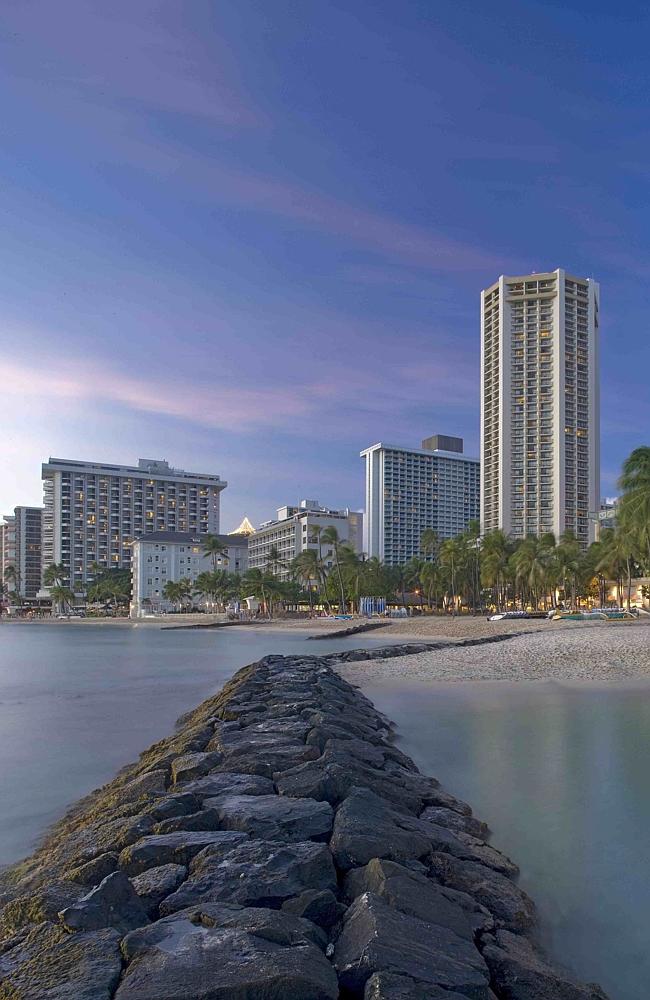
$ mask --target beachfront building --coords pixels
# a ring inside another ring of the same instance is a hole
[[[15,590],[15,579],[12,574],[15,570],[17,574],[16,557],[15,514],[4,515],[2,523],[0,523],[0,581],[4,582],[8,592],[10,593]],[[11,566],[11,573],[7,577],[7,571]]]
[[[134,540],[131,545],[132,551],[131,567],[132,585],[131,617],[138,618],[150,613],[173,610],[173,604],[165,598],[163,593],[166,583],[189,579],[193,585],[201,573],[222,569],[232,573],[243,574],[248,567],[248,536],[243,534],[218,535],[219,540],[228,552],[224,555],[214,556],[204,552],[206,534],[188,532],[154,531]]]
[[[615,528],[617,523],[619,500],[617,497],[601,498],[600,508],[598,512],[597,533],[597,539],[602,531]]]
[[[217,475],[192,473],[172,468],[167,461],[140,459],[136,467],[50,458],[42,467],[44,495],[43,530],[43,566],[62,562],[70,586],[77,593],[83,592],[96,574],[98,565],[101,569],[121,569],[130,567],[132,541],[136,538],[157,531],[219,533],[220,494],[228,484]]]
[[[501,277],[481,294],[481,524],[483,533],[497,528],[516,539],[552,531],[558,537],[568,530],[573,531],[584,547],[595,538],[599,496],[599,285],[591,279],[577,277],[559,270],[516,277]]]
[[[375,444],[360,453],[366,464],[366,523],[364,547],[368,557],[376,557],[389,565],[403,564],[415,556],[421,556],[420,539],[425,530],[432,529],[441,540],[458,536],[479,516],[480,462],[463,454],[463,439],[439,435],[424,439],[419,449],[380,443]]]
[[[15,561],[18,593],[23,599],[31,600],[36,598],[41,586],[42,560],[42,548],[41,544],[42,530],[42,517],[43,511],[41,507],[17,506],[14,510],[15,538]]]
[[[361,553],[363,546],[363,513],[345,508],[340,510],[324,507],[316,500],[301,500],[297,506],[285,506],[278,508],[276,519],[263,523],[249,538],[249,567],[263,569],[268,568],[270,554],[276,550],[279,559],[273,569],[281,581],[290,578],[290,562],[305,549],[314,549],[320,553],[326,570],[331,569],[333,564],[333,551],[331,546],[321,544],[321,533],[328,527],[336,528],[340,541],[351,546],[355,552]]]

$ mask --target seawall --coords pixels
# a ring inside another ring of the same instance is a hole
[[[386,1000],[607,1000],[598,986],[579,984],[543,956],[534,942],[535,905],[517,885],[517,866],[488,842],[488,827],[432,777],[424,776],[394,743],[391,722],[334,670],[337,661],[416,652],[412,645],[317,656],[269,656],[239,671],[221,691],[183,718],[176,733],[148,749],[116,779],[77,804],[51,833],[38,852],[0,878],[0,1000]]]

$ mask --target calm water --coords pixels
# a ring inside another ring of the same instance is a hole
[[[428,690],[423,684],[381,681],[364,685],[365,692],[399,725],[401,746],[413,756],[422,770],[438,777],[448,788],[471,803],[477,815],[489,822],[495,844],[518,862],[522,870],[521,884],[538,903],[546,944],[556,957],[586,980],[599,981],[614,1000],[642,1000],[650,995],[650,950],[648,946],[647,918],[650,890],[650,684],[630,684],[626,686],[488,683],[440,685]]]
[[[334,650],[386,644],[386,640],[362,638],[311,642],[301,636],[226,630],[163,631],[153,627],[110,627],[75,625],[0,625],[0,867],[28,854],[49,824],[59,817],[71,802],[113,777],[116,771],[155,741],[169,734],[179,716],[219,689],[235,670],[267,653],[323,653]]]

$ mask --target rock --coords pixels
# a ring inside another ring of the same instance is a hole
[[[200,807],[201,803],[200,798],[188,792],[184,792],[170,795],[161,798],[146,808],[146,813],[155,823],[163,821],[167,819],[190,814],[197,811]]]
[[[155,915],[161,901],[176,890],[187,876],[187,869],[184,865],[172,864],[166,864],[158,867],[149,869],[131,880],[133,887],[150,917]]]
[[[83,891],[78,884],[66,881],[47,884],[24,895],[19,895],[5,905],[0,913],[0,937],[13,933],[28,924],[36,924],[46,921],[57,921],[59,911],[77,901]]]
[[[451,992],[429,984],[417,982],[409,977],[384,972],[380,972],[372,975],[366,984],[363,996],[364,1000],[467,1000],[467,994],[460,994],[456,992]]]
[[[173,784],[177,785],[205,775],[216,767],[222,761],[222,755],[217,752],[195,752],[176,758],[172,765],[172,776]]]
[[[372,858],[387,858],[397,861],[405,859],[426,857],[431,851],[431,843],[426,826],[414,817],[397,811],[385,800],[366,788],[353,788],[348,797],[337,810],[330,846],[337,866],[345,870],[367,864]]]
[[[220,829],[219,815],[216,809],[207,807],[209,803],[205,802],[204,808],[192,813],[163,820],[154,827],[154,834],[165,834],[180,831],[215,831]]]
[[[308,889],[296,897],[285,901],[282,905],[282,911],[304,918],[324,928],[329,928],[336,922],[339,916],[339,904],[333,892],[329,889],[323,890]]]
[[[0,956],[0,996],[5,1000],[111,1000],[120,978],[122,964],[119,947],[119,934],[113,930],[102,930],[71,935],[58,926],[45,922],[34,927],[20,944]]]
[[[118,871],[106,876],[99,885],[73,905],[62,910],[59,915],[61,922],[68,931],[90,931],[110,927],[123,934],[148,922],[148,916],[132,884],[123,872]]]
[[[121,803],[136,800],[143,796],[152,795],[161,795],[165,793],[167,782],[167,772],[164,770],[154,770],[143,773],[120,788],[117,793],[117,801]]]
[[[278,909],[285,900],[299,895],[306,889],[329,889],[335,892],[337,884],[336,873],[330,852],[326,845],[310,842],[283,845],[273,842],[251,840],[239,844],[231,850],[213,846],[196,858],[190,869],[191,875],[176,892],[163,901],[160,907],[161,914],[166,915],[187,907],[210,902],[232,901],[247,906],[265,906]]]
[[[266,795],[275,793],[274,783],[267,778],[258,775],[234,772],[222,771],[213,773],[184,785],[185,791],[190,792],[199,800],[228,794],[239,795]]]
[[[331,966],[318,947],[304,937],[294,942],[289,934],[275,933],[268,921],[249,930],[238,927],[210,926],[193,923],[184,916],[172,921],[159,921],[145,934],[139,933],[135,948],[128,937],[124,943],[125,954],[131,959],[114,1000],[187,1000],[192,997],[204,1000],[326,1000],[336,1000],[339,994],[337,978]]]
[[[398,912],[372,893],[363,893],[346,913],[342,932],[335,945],[334,962],[342,989],[349,991],[354,996],[362,996],[366,981],[376,972],[389,972],[459,993],[475,1000],[489,1000],[489,974],[486,964],[475,946],[446,928]]]
[[[292,842],[310,840],[327,840],[332,828],[334,813],[329,803],[310,800],[288,799],[274,794],[261,796],[231,795],[220,798],[205,800],[204,807],[216,815],[219,828],[244,832],[258,839]]]
[[[493,921],[488,912],[467,895],[439,885],[423,875],[390,861],[374,859],[363,868],[352,870],[344,879],[344,896],[349,902],[365,892],[372,892],[394,908],[432,924],[439,924],[472,942],[476,931],[493,929]]]
[[[438,881],[445,885],[472,896],[492,913],[498,925],[517,932],[524,932],[532,927],[534,922],[535,910],[532,900],[508,878],[481,864],[457,859],[448,854],[434,853],[431,859],[431,870]]]
[[[606,995],[598,985],[576,983],[567,973],[552,966],[533,946],[527,939],[505,930],[498,930],[495,936],[486,936],[483,954],[492,976],[495,989],[504,1000],[607,1000]]]
[[[446,827],[455,832],[461,832],[469,834],[480,840],[485,840],[489,835],[489,829],[486,823],[468,815],[464,815],[446,807],[436,806],[428,806],[420,815],[420,819]]]
[[[119,859],[121,868],[131,875],[136,875],[148,869],[171,863],[187,865],[193,857],[208,846],[217,845],[229,848],[238,844],[246,839],[245,835],[233,832],[180,832],[163,835],[154,835],[145,837],[122,851]]]
[[[78,867],[73,869],[68,873],[68,877],[73,881],[82,885],[97,885],[104,878],[118,868],[118,856],[117,852],[107,852],[88,862]]]
[[[446,827],[420,820],[423,829],[427,830],[433,850],[447,852],[458,858],[483,864],[506,876],[513,878],[519,874],[519,869],[510,859],[494,848],[463,832],[454,833]]]

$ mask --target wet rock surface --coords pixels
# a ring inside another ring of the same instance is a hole
[[[37,854],[0,876],[0,1000],[335,1000],[604,1000],[597,986],[578,983],[543,956],[531,936],[535,915],[533,903],[516,884],[517,866],[487,842],[488,826],[394,745],[390,721],[334,670],[336,663],[386,654],[375,650],[313,656],[270,656],[239,671],[223,690],[184,718],[178,732],[150,748],[111,783],[83,800],[59,823]],[[414,650],[391,646],[393,657]]]

